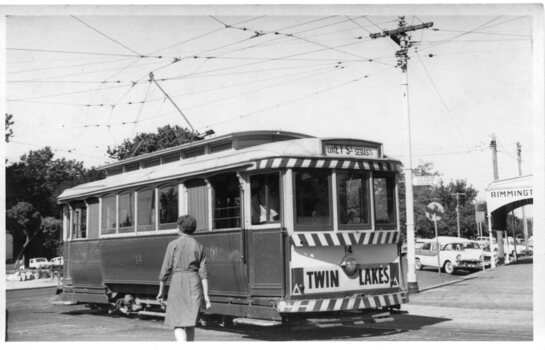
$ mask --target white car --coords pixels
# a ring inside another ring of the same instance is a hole
[[[64,261],[62,256],[60,257],[56,257],[52,259],[51,260],[51,266],[63,266]]]
[[[447,236],[441,236],[436,239],[427,239],[423,245],[415,252],[416,257],[415,262],[416,269],[421,269],[425,266],[434,267],[443,269],[446,273],[451,274],[456,270],[460,269],[471,270],[482,270],[484,264],[490,263],[485,254],[477,242],[462,238]],[[437,241],[440,245],[438,250]]]
[[[51,266],[50,265],[49,261],[45,258],[33,258],[29,260],[29,268],[32,269],[37,269],[48,268]]]

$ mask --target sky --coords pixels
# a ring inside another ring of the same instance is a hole
[[[4,148],[8,163],[17,161],[26,152],[50,146],[58,157],[81,160],[88,168],[111,162],[105,150],[142,132],[152,132],[167,124],[193,128],[200,133],[213,128],[217,136],[245,130],[276,129],[303,133],[321,137],[357,138],[381,142],[387,155],[405,162],[405,147],[400,84],[402,72],[396,65],[397,44],[388,38],[370,39],[369,34],[397,27],[400,14],[408,24],[434,23],[431,28],[413,32],[408,72],[413,166],[431,161],[444,180],[464,179],[479,191],[478,198],[484,199],[486,186],[493,180],[492,155],[489,145],[493,134],[497,137],[499,178],[517,177],[516,143],[520,142],[522,149],[522,174],[531,174],[535,155],[533,151],[532,68],[532,8],[526,5],[478,6],[319,6],[289,7],[276,6],[207,7],[126,7],[20,8],[6,19],[5,66],[5,111],[14,115],[13,138]],[[149,77],[150,72],[189,120],[190,126]]]

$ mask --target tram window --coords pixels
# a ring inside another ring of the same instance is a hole
[[[72,238],[77,239],[86,238],[87,236],[86,224],[87,220],[87,212],[86,208],[84,204],[76,204],[73,210],[72,217]]]
[[[295,177],[296,225],[303,226],[311,226],[312,229],[320,228],[327,229],[331,228],[329,179],[330,171],[318,170],[308,170],[295,173]],[[301,229],[305,229],[305,227],[298,227]]]
[[[159,189],[159,228],[162,229],[176,228],[176,223],[178,216],[178,185],[173,185],[171,186],[163,187]]]
[[[338,210],[339,224],[342,228],[343,225],[350,226],[351,228],[369,226],[370,222],[369,217],[369,204],[370,200],[369,185],[369,177],[366,173],[345,171],[337,171]]]
[[[102,198],[102,206],[101,210],[102,222],[101,224],[102,234],[111,234],[116,232],[116,195],[110,195]]]
[[[279,173],[274,174],[263,174],[251,176],[250,180],[251,186],[251,220],[253,225],[280,222],[279,179]]]
[[[395,224],[395,210],[394,187],[395,185],[393,176],[381,175],[374,175],[373,183],[374,193],[375,219],[376,226],[387,225],[391,225]]]
[[[134,227],[134,192],[127,192],[119,195],[119,199],[118,219],[120,230],[120,232],[129,232],[133,231]]]
[[[156,213],[155,208],[155,189],[144,189],[139,191],[138,190],[137,211],[138,227],[138,231],[147,231],[155,229],[155,217]]]
[[[213,228],[216,229],[235,228],[240,227],[240,196],[239,181],[235,174],[222,174],[214,177],[210,179],[213,189],[214,196],[213,201],[214,205],[213,212]]]

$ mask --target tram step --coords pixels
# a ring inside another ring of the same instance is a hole
[[[241,324],[259,326],[269,327],[274,326],[278,326],[282,324],[283,323],[279,321],[269,320],[256,319],[248,318],[234,318],[233,321],[234,324]]]

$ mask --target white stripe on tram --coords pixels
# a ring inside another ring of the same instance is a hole
[[[338,234],[332,233],[331,232],[330,236],[332,240],[334,245],[341,245],[340,241],[337,235]]]
[[[289,168],[293,168],[295,165],[297,161],[298,160],[294,158],[290,158],[287,164],[288,169]]]
[[[376,308],[377,306],[375,302],[373,297],[369,297],[368,300],[370,304],[371,308]]]
[[[366,232],[366,235],[364,240],[364,244],[369,245],[367,244],[372,244],[371,238],[372,234],[376,234],[375,232],[371,231],[370,232]]]
[[[301,166],[302,168],[306,168],[309,167],[311,160],[309,159],[304,159],[304,160]]]
[[[282,160],[281,158],[277,158],[275,159],[274,160],[272,166],[273,168],[277,168],[281,166],[280,165]]]
[[[319,233],[317,235],[319,240],[323,247],[324,246],[328,246],[328,243],[325,237],[326,234],[329,234],[327,233],[323,234]]]
[[[325,163],[325,160],[321,159],[323,160],[318,160],[316,164],[316,168],[323,168]]]
[[[330,299],[324,299],[322,302],[322,304],[320,308],[320,311],[327,311],[327,309],[329,305]]]

